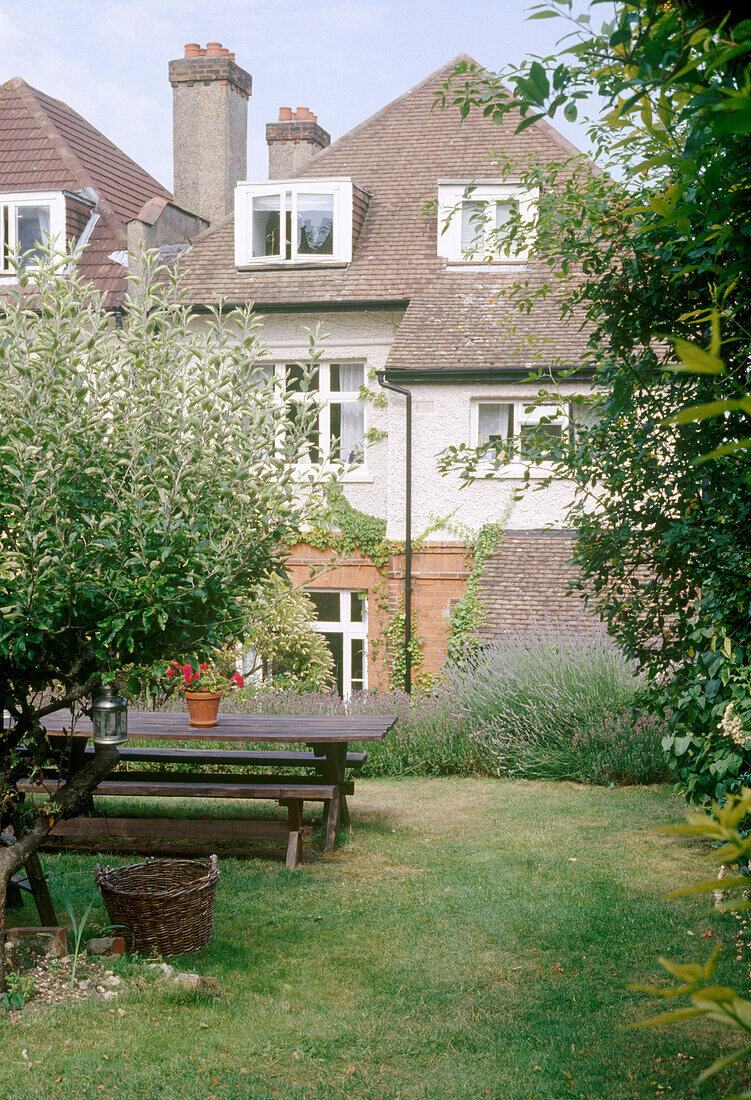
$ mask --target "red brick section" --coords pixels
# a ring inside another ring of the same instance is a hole
[[[410,300],[389,357],[388,368],[518,367],[525,371],[535,349],[517,354],[516,348],[525,346],[525,334],[532,334],[536,344],[545,339],[546,359],[558,357],[569,363],[579,362],[585,342],[578,318],[563,326],[552,293],[541,302],[530,317],[514,312],[515,339],[501,341],[496,323],[506,312],[493,301],[516,276],[491,269],[464,274],[446,272],[447,262],[437,256],[438,215],[421,213],[425,204],[436,200],[439,181],[501,178],[492,156],[494,149],[522,160],[562,161],[578,151],[542,119],[517,135],[515,118],[509,115],[499,126],[475,110],[462,122],[456,109],[431,109],[442,86],[460,60],[473,60],[460,55],[426,78],[423,82],[317,154],[300,169],[300,178],[346,176],[371,194],[353,260],[346,268],[237,270],[234,263],[233,215],[201,234],[181,262],[189,302],[253,301],[259,306],[285,303]],[[550,281],[547,267],[530,260],[523,277],[533,282]]]
[[[370,687],[388,688],[389,684],[385,663],[384,632],[392,615],[403,607],[404,579],[404,555],[393,555],[385,576],[366,557],[352,557],[331,566],[331,552],[300,544],[292,549],[287,563],[289,576],[295,585],[303,584],[312,589],[365,590],[368,597],[368,642],[369,656],[368,679]],[[471,562],[464,543],[442,543],[422,548],[413,555],[413,585],[412,596],[415,634],[424,638],[421,670],[426,674],[439,675],[444,665],[451,608],[463,593]]]
[[[487,559],[479,584],[479,598],[486,611],[486,618],[480,630],[483,640],[488,642],[509,632],[531,630],[545,626],[555,629],[587,631],[600,621],[587,611],[580,597],[566,594],[567,584],[577,576],[576,566],[571,560],[574,536],[571,532],[507,531],[497,552]]]
[[[317,116],[305,107],[299,107],[296,112],[292,112],[290,108],[280,108],[279,121],[266,124],[266,138],[267,144],[292,142],[297,145],[301,140],[315,146],[320,151],[331,144],[331,136],[317,123]]]
[[[206,84],[216,82],[227,84],[243,98],[248,99],[252,92],[252,76],[234,62],[235,55],[219,43],[207,43],[205,49],[196,44],[186,44],[184,58],[169,61],[169,79],[172,86],[182,83],[190,85],[201,83]]]
[[[126,286],[123,267],[107,259],[110,253],[127,249],[126,224],[150,198],[157,196],[172,199],[171,193],[66,104],[44,94],[15,77],[0,86],[0,192],[52,190],[77,191],[91,187],[100,198],[98,210],[100,218],[79,264],[80,273],[108,295],[109,304],[117,304]]]

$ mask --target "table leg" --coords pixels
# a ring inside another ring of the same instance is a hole
[[[336,836],[336,831],[339,820],[340,812],[340,796],[338,786],[335,791],[334,795],[328,804],[328,810],[326,824],[325,851],[333,851],[335,846]]]
[[[294,869],[302,864],[302,814],[303,804],[301,800],[291,799],[285,803],[288,811],[288,822],[289,834],[286,861],[287,868]]]
[[[348,748],[347,742],[325,746],[327,765],[327,776],[328,782],[334,783],[338,786],[345,781],[346,759]],[[343,827],[350,825],[350,817],[346,797],[340,790],[338,801],[338,814],[337,825]]]

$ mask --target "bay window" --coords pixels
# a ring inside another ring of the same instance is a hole
[[[353,185],[350,179],[271,181],[265,184],[239,183],[235,193],[235,262],[238,267],[277,265],[301,265],[311,263],[347,263],[352,256],[352,207]]]

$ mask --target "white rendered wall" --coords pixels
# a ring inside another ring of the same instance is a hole
[[[464,527],[476,532],[485,523],[501,520],[515,492],[525,485],[521,476],[495,476],[464,487],[458,474],[441,475],[436,467],[437,457],[446,446],[472,442],[472,404],[479,399],[502,401],[535,400],[541,386],[532,384],[438,384],[410,386],[413,394],[413,538],[417,538],[439,518],[450,517],[446,524],[430,534],[428,541],[456,540]],[[309,314],[265,314],[260,335],[270,361],[291,362],[309,357],[309,330],[319,327],[318,345],[326,362],[364,361],[366,384],[371,391],[383,393],[374,377],[375,371],[385,369],[395,330],[401,318],[401,312],[362,311],[349,313]],[[364,466],[345,480],[346,499],[362,511],[388,519],[387,537],[398,540],[404,539],[405,487],[405,398],[388,391],[386,407],[367,402],[364,428],[387,432],[387,437],[367,446]],[[568,482],[559,481],[539,490],[529,488],[514,505],[505,525],[510,529],[523,530],[563,525],[573,489]],[[562,396],[589,392],[585,384],[565,383],[559,388]]]
[[[476,532],[484,523],[502,520],[514,494],[525,485],[522,477],[494,476],[465,486],[457,473],[442,475],[436,468],[437,457],[446,446],[472,442],[472,403],[482,398],[498,401],[534,400],[541,387],[528,384],[458,385],[413,385],[412,508],[412,534],[415,539],[439,518],[450,517],[448,524],[431,533],[427,541],[458,538],[455,528],[467,527]],[[389,393],[389,448],[388,537],[396,540],[404,538],[405,483],[404,466],[405,442],[405,398]],[[531,529],[563,525],[572,494],[570,482],[558,481],[545,488],[527,490],[513,506],[505,525],[510,529]],[[586,385],[567,383],[560,386],[561,397],[589,391]]]

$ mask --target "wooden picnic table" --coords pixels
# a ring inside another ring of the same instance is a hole
[[[396,716],[303,716],[220,713],[216,726],[206,729],[190,727],[187,713],[128,711],[128,742],[120,746],[121,764],[94,790],[96,795],[114,795],[275,800],[287,809],[288,823],[255,820],[82,817],[59,823],[50,837],[50,847],[177,854],[201,854],[219,849],[222,854],[247,854],[244,844],[248,839],[287,839],[287,866],[294,867],[301,863],[303,834],[310,831],[301,821],[304,802],[323,802],[327,851],[334,847],[337,826],[350,824],[347,797],[354,792],[353,774],[367,759],[366,753],[349,751],[350,742],[380,743],[395,723]],[[50,715],[44,723],[51,739],[69,742],[72,771],[95,749],[87,744],[93,731],[89,719],[79,719],[71,735],[61,715]],[[41,783],[20,785],[25,792],[54,794],[59,781],[42,779]],[[234,768],[233,772],[197,770],[207,765]],[[247,748],[248,744],[273,746],[262,750]],[[290,750],[289,746],[303,744],[306,750]],[[198,742],[211,744],[213,748],[193,747]]]

